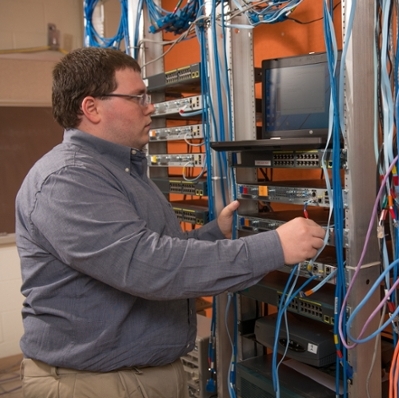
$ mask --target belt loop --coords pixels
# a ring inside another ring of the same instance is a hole
[[[24,363],[22,359],[20,366],[20,379],[22,382],[24,375]]]
[[[144,373],[140,371],[139,368],[135,367],[132,367],[132,368],[135,372],[136,374],[141,375]]]
[[[58,368],[53,366],[51,366],[50,371],[51,375],[56,379],[59,379]]]

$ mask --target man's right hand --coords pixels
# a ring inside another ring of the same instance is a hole
[[[279,236],[284,254],[284,259],[286,264],[294,264],[314,257],[317,253],[319,249],[323,247],[325,234],[325,230],[313,221],[302,217],[298,217],[286,223],[285,223],[276,229]]]

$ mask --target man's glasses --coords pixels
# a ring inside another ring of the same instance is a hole
[[[124,98],[130,100],[134,99],[138,99],[139,101],[138,100],[139,105],[144,107],[150,105],[151,103],[151,95],[145,93],[138,95],[119,94],[115,93],[110,93],[112,94],[107,94],[100,96],[103,97],[119,97]]]

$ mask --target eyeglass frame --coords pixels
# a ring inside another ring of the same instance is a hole
[[[109,93],[111,94],[105,94],[100,96],[103,97],[117,97],[124,98],[129,100],[134,99],[139,99],[139,105],[144,107],[150,105],[151,103],[151,95],[147,93],[145,93],[138,95],[121,94],[115,93]]]

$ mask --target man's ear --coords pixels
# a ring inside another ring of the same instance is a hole
[[[98,123],[100,120],[100,115],[98,109],[98,103],[97,99],[91,96],[88,96],[83,99],[81,107],[82,111],[84,115],[90,122],[94,123]]]

